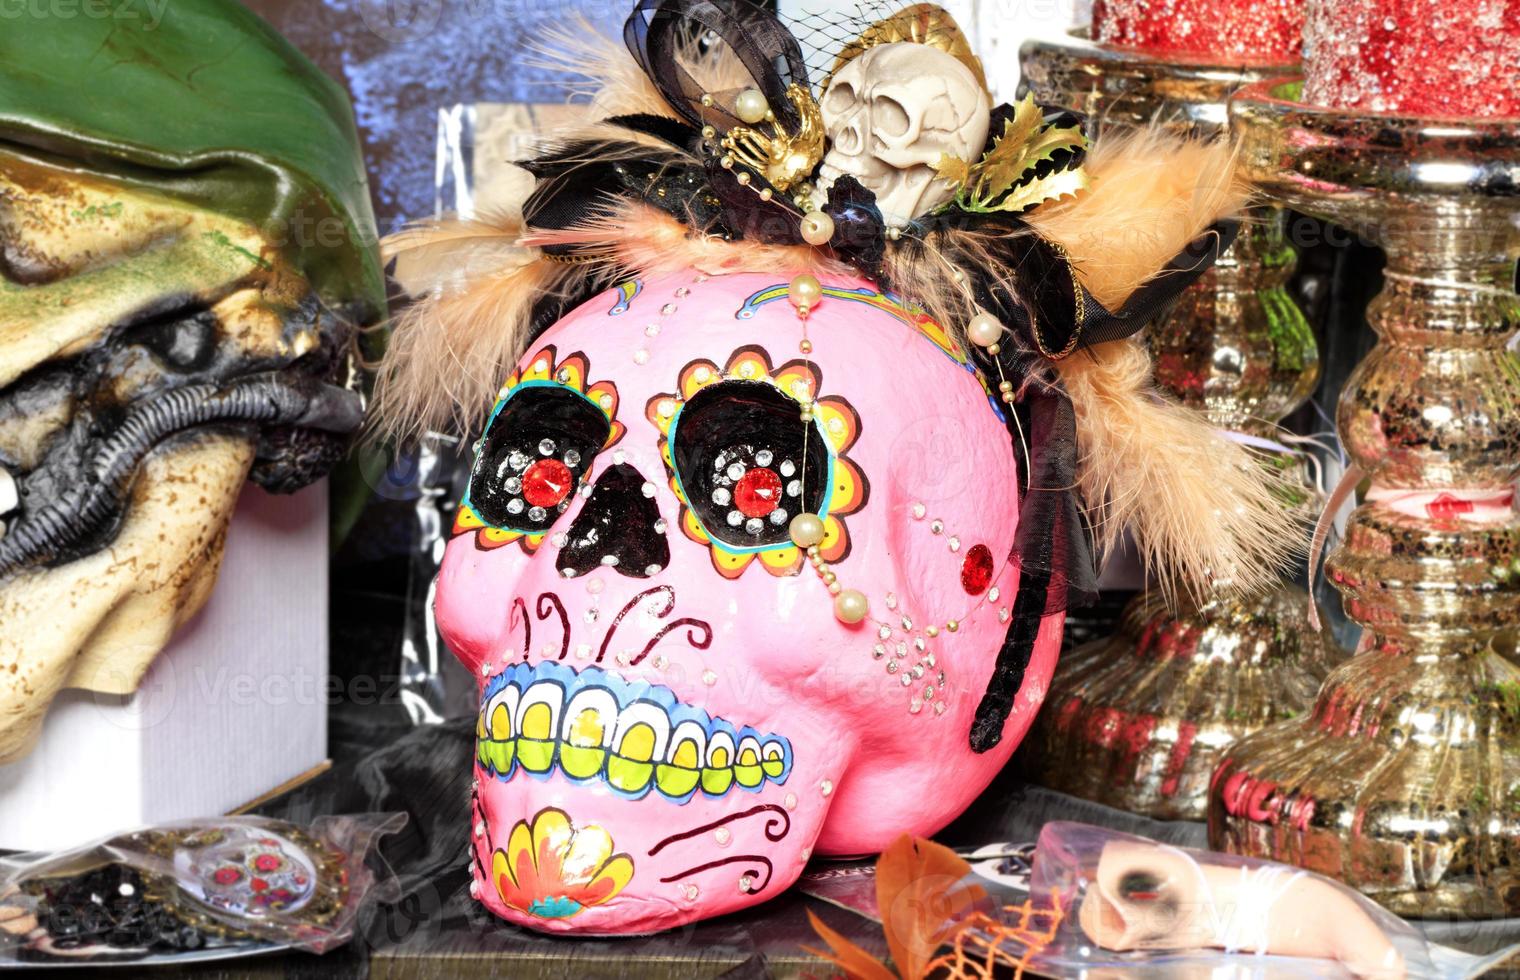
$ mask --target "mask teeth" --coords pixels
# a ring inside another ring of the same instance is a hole
[[[792,752],[788,739],[733,724],[678,701],[668,688],[624,680],[593,666],[578,672],[553,662],[534,665],[520,664],[495,678],[488,686],[477,724],[477,762],[487,772],[505,781],[522,772],[543,780],[558,772],[577,783],[601,782],[623,797],[638,799],[652,792],[682,803],[698,792],[717,798],[737,789],[756,793],[768,782],[784,784],[791,768]]]

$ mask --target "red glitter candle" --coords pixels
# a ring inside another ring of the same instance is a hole
[[[1305,102],[1349,110],[1440,117],[1520,117],[1520,0],[1311,0],[1306,24]]]
[[[1158,56],[1207,64],[1297,64],[1301,55],[1305,0],[1094,0],[1091,37],[1097,42]]]

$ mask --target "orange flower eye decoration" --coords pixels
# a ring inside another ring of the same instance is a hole
[[[825,531],[820,550],[824,561],[839,562],[850,552],[845,517],[865,506],[868,484],[858,466],[846,456],[860,434],[859,416],[845,400],[836,396],[817,397],[823,378],[816,364],[798,359],[773,368],[764,349],[750,345],[735,351],[722,369],[708,360],[691,361],[681,371],[676,392],[654,396],[646,406],[647,416],[662,433],[661,448],[673,489],[682,504],[680,523],[685,536],[708,547],[715,569],[726,578],[737,578],[757,559],[772,576],[798,574],[806,557],[790,538],[789,521],[803,512],[821,516]]]

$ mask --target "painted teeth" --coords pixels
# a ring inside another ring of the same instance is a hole
[[[788,739],[733,725],[677,700],[669,688],[624,680],[593,666],[577,670],[555,662],[517,664],[489,681],[477,725],[477,759],[482,769],[506,781],[520,770],[535,778],[548,779],[556,770],[574,782],[603,782],[619,795],[636,800],[653,791],[668,799],[684,803],[699,790],[709,797],[723,796],[735,787],[756,792],[768,781],[784,783],[791,768],[792,752]]]

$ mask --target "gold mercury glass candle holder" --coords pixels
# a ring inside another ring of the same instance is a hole
[[[1204,820],[1210,776],[1225,749],[1240,737],[1306,710],[1339,652],[1327,638],[1306,630],[1309,596],[1288,584],[1265,596],[1235,598],[1222,574],[1213,593],[1170,610],[1155,594],[1142,594],[1128,606],[1117,634],[1088,644],[1063,657],[1024,757],[1039,781],[1052,788],[1158,819]],[[1284,238],[1282,211],[1265,207],[1255,211],[1234,245],[1182,298],[1167,318],[1148,329],[1159,385],[1222,429],[1260,445],[1276,441],[1275,423],[1307,400],[1318,378],[1318,352],[1309,324],[1286,290],[1297,256]],[[1228,97],[1240,86],[1293,71],[1290,65],[1248,67],[1183,63],[1092,43],[1078,32],[1060,41],[1028,41],[1021,50],[1023,76],[1039,102],[1081,109],[1091,125],[1109,130],[1149,125],[1158,119],[1176,131],[1207,136],[1226,130]],[[1300,453],[1261,451],[1263,464],[1280,468],[1302,491],[1283,503],[1305,516],[1305,537],[1320,499],[1305,477]]]
[[[1520,300],[1513,287],[1520,230],[1520,120],[1446,121],[1358,113],[1303,105],[1295,81],[1256,83],[1238,94],[1230,110],[1250,174],[1278,201],[1376,239],[1388,255],[1383,289],[1367,310],[1379,342],[1353,372],[1340,396],[1336,423],[1346,451],[1373,486],[1326,565],[1352,619],[1364,626],[1362,652],[1330,673],[1309,714],[1237,741],[1219,768],[1209,794],[1210,846],[1291,863],[1345,881],[1400,915],[1486,917],[1520,915],[1520,671],[1511,661],[1520,609],[1520,517],[1512,504],[1520,458],[1520,355],[1507,348],[1520,326]]]

